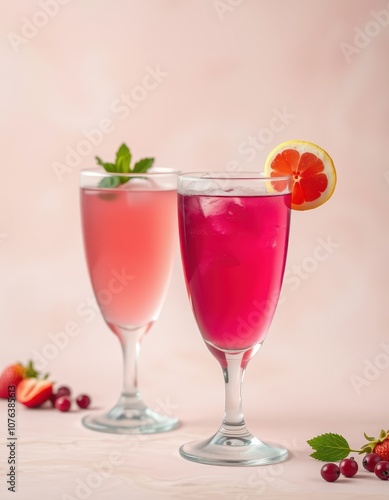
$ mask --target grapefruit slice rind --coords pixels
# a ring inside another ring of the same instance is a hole
[[[333,161],[327,152],[316,144],[310,142],[298,140],[292,140],[281,143],[270,152],[265,163],[265,174],[270,177],[273,177],[287,174],[292,176],[292,196],[291,207],[296,210],[307,210],[316,208],[326,202],[333,194],[336,184],[336,172]],[[274,183],[273,189],[277,191],[277,183]]]

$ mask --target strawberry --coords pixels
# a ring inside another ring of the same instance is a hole
[[[52,394],[53,383],[45,379],[41,380],[36,378],[24,378],[18,385],[16,391],[16,400],[28,407],[38,407],[51,398]]]
[[[35,369],[31,360],[26,367],[21,364],[22,363],[17,363],[9,366],[4,369],[0,376],[0,398],[8,398],[8,386],[12,385],[16,387],[24,378],[29,377],[37,377],[38,373]]]
[[[377,443],[375,447],[374,448],[374,453],[378,454],[384,461],[389,461],[389,438],[388,436],[385,440],[380,443]]]
[[[389,461],[389,431],[381,430],[379,438],[375,439],[374,437],[370,437],[364,434],[365,438],[369,441],[364,447],[363,445],[361,452],[369,453],[373,452],[379,455],[383,461]]]
[[[0,376],[0,398],[8,398],[8,387],[13,386],[17,387],[20,382],[25,376],[25,369],[22,365],[18,363],[19,364],[14,364],[6,367],[3,371]]]

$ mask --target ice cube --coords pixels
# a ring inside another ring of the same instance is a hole
[[[240,198],[223,196],[213,197],[215,196],[206,196],[200,198],[200,204],[204,217],[216,216],[224,214],[230,214],[234,207],[235,206],[243,206],[242,200]]]

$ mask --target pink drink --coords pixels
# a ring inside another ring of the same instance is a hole
[[[195,317],[202,335],[208,346],[213,351],[213,347],[226,351],[245,350],[263,341],[271,322],[281,289],[287,251],[289,229],[291,194],[268,196],[236,196],[184,195],[178,194],[181,251],[185,278]]]
[[[134,190],[131,185],[131,180],[122,187],[114,189],[81,189],[81,206],[83,214],[83,233],[87,261],[94,292],[104,317],[108,324],[131,328],[143,326],[156,319],[160,310],[167,289],[174,256],[174,248],[176,241],[176,210],[177,196],[175,190]]]

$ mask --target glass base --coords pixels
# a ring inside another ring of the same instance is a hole
[[[207,440],[190,442],[180,447],[180,455],[184,458],[199,463],[211,465],[230,466],[255,466],[278,463],[288,459],[288,453],[287,449],[273,443],[269,444],[264,443],[254,436],[248,433],[245,437],[229,437],[219,431],[211,438]]]
[[[179,421],[177,418],[159,414],[146,407],[131,409],[116,405],[108,412],[103,414],[95,415],[89,415],[83,418],[82,423],[86,428],[96,431],[119,434],[150,434],[164,432],[172,430],[179,426]]]

